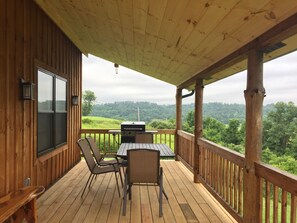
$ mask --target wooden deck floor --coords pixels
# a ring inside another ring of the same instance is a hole
[[[194,184],[192,181],[192,173],[186,169],[182,163],[174,161],[161,161],[164,171],[164,188],[170,200],[163,199],[163,218],[158,218],[158,188],[142,186],[133,186],[132,196],[132,200],[127,203],[127,214],[124,218],[121,214],[122,200],[117,193],[114,174],[99,175],[92,188],[85,193],[83,198],[81,198],[82,189],[86,182],[89,173],[85,162],[81,161],[76,167],[71,170],[61,179],[49,189],[37,200],[38,212],[38,222],[103,222],[133,222],[137,223],[156,222],[175,222],[179,223],[186,222],[199,222],[203,223],[212,222],[235,222],[217,202],[211,196],[201,184]]]

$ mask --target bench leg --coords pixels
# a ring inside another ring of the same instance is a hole
[[[36,197],[29,202],[23,206],[18,209],[12,216],[13,220],[13,222],[20,223],[18,222],[23,222],[23,219],[27,219],[25,220],[29,223],[33,223],[37,222],[37,216],[36,201]]]

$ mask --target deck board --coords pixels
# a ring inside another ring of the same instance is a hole
[[[158,191],[158,187],[144,186],[132,186],[132,200],[127,202],[126,216],[121,216],[122,198],[118,194],[114,174],[106,174],[98,176],[91,189],[87,189],[82,199],[81,194],[84,185],[89,175],[89,172],[85,162],[83,160],[77,165],[55,184],[50,188],[37,200],[38,212],[38,221],[43,222],[122,222],[128,223],[131,222],[154,222],[152,223],[161,222],[211,222],[236,222],[214,199],[201,184],[196,184],[192,182],[193,176],[181,162],[171,161],[161,161],[161,165],[164,170],[164,188],[170,200],[163,197],[163,217],[159,219]]]

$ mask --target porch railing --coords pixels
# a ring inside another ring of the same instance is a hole
[[[287,222],[296,223],[297,219],[296,213],[297,205],[297,176],[288,173],[261,162],[256,164],[256,174],[260,179],[261,186],[264,190],[261,190],[261,202],[260,200],[263,216],[263,222]]]
[[[243,179],[244,157],[243,155],[223,147],[204,139],[199,139],[198,143],[200,151],[199,158],[199,166],[198,177],[200,181],[208,190],[222,205],[238,222],[243,222]],[[288,223],[286,222],[296,223],[297,195],[297,177],[286,172],[265,164],[261,163],[255,163],[256,167],[256,174],[260,179],[260,187],[262,188],[260,198],[262,217],[261,222],[277,222]],[[182,131],[178,131],[177,136],[179,141],[178,158],[184,162],[189,169],[193,171],[194,161],[194,135]]]
[[[200,181],[208,190],[222,205],[238,222],[243,222],[243,179],[244,157],[243,155],[202,138],[198,140],[200,152],[199,157],[199,166],[198,177]],[[261,190],[260,199],[262,216],[261,222],[284,222],[296,223],[297,195],[297,176],[285,172],[261,162],[255,164],[257,177],[259,177]],[[166,143],[173,151],[175,138],[176,136],[178,140],[177,157],[193,172],[194,160],[194,135],[183,131],[178,131],[175,136],[175,130],[158,130],[154,135],[154,143]],[[81,137],[85,137],[91,135],[96,141],[103,153],[115,153],[119,147],[121,140],[121,135],[109,133],[109,129],[81,129]]]
[[[179,144],[178,153],[177,151],[178,159],[181,160],[193,173],[194,161],[194,135],[184,131],[179,130],[177,134],[177,136]]]
[[[243,178],[244,156],[238,153],[218,145],[205,139],[199,139],[198,144],[200,149],[199,160],[199,166],[198,177],[200,181],[224,207],[238,222],[243,222]]]
[[[84,138],[88,136],[89,136],[93,137],[97,144],[99,146],[102,153],[116,153],[121,143],[121,133],[114,133],[108,132],[112,129],[81,129],[81,137]],[[152,132],[153,136],[154,143],[160,143],[167,144],[174,152],[174,146],[175,130],[169,129],[161,129],[153,133]]]

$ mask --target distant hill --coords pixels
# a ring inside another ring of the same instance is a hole
[[[166,120],[167,119],[175,119],[175,105],[160,105],[155,103],[145,102],[136,102],[127,101],[123,102],[119,102],[102,104],[98,104],[94,105],[92,113],[89,115],[116,119],[121,120],[134,121],[138,119],[138,108],[139,110],[140,120],[148,123],[154,119]],[[211,117],[216,119],[223,123],[228,123],[229,119],[233,119],[235,118],[241,120],[245,120],[245,105],[241,104],[235,104],[213,103],[205,103],[203,106],[203,117]],[[183,104],[182,108],[183,112],[183,119],[185,118],[189,111],[194,110],[194,104]],[[268,105],[264,106],[264,117],[273,107],[273,103]]]

